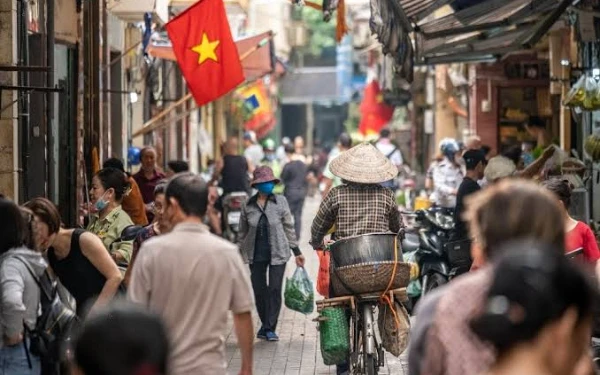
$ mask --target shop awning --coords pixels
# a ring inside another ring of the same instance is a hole
[[[415,64],[427,64],[461,62],[471,62],[496,59],[504,54],[534,47],[561,16],[574,0],[398,0],[400,7],[396,7],[398,18],[406,30],[414,31],[416,47]]]
[[[252,81],[265,75],[273,72],[276,68],[276,60],[274,52],[274,47],[272,39],[272,31],[263,33],[237,40],[236,45],[240,56],[244,55],[255,48],[262,41],[267,40],[269,41],[242,60],[242,64],[247,82]],[[153,43],[148,46],[147,53],[152,56],[163,59],[176,61],[175,55],[170,44],[165,42],[160,44]]]

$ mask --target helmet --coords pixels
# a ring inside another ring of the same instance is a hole
[[[263,149],[266,150],[270,151],[274,151],[276,147],[274,140],[270,139],[272,138],[268,138],[263,141]]]
[[[448,158],[452,160],[453,160],[455,155],[459,150],[460,149],[459,145],[456,141],[456,140],[449,138],[444,138],[440,143],[440,150],[443,155]]]

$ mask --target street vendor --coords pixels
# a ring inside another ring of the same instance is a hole
[[[310,242],[314,249],[323,249],[323,239],[335,224],[334,239],[339,240],[366,234],[391,232],[398,233],[403,227],[402,220],[396,204],[393,191],[379,185],[398,176],[398,170],[387,157],[369,143],[363,143],[341,154],[331,162],[330,171],[336,176],[342,179],[344,184],[333,188],[324,198],[312,225]]]
[[[396,177],[398,173],[398,169],[388,158],[372,145],[368,143],[364,143],[346,151],[331,161],[329,168],[332,174],[342,179],[343,185],[332,188],[324,198],[312,225],[310,242],[314,249],[324,249],[323,241],[331,228],[335,226],[335,230],[331,237],[337,240],[374,233],[399,233],[404,226],[394,198],[394,191],[379,185]],[[337,365],[337,374],[346,374],[349,370],[348,363]],[[335,297],[330,285],[329,296]]]

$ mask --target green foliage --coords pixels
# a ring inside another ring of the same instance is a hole
[[[347,132],[351,134],[357,132],[360,122],[361,114],[359,108],[360,108],[360,104],[356,102],[350,102],[348,109],[348,116],[344,123],[345,128]]]
[[[335,35],[336,26],[335,17],[328,23],[323,21],[323,13],[314,9],[306,6],[302,8],[302,18],[309,33],[309,40],[304,52],[309,53],[315,56],[320,56],[325,48],[336,46]]]

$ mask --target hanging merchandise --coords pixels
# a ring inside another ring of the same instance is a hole
[[[563,105],[573,108],[579,108],[586,111],[591,111],[600,110],[600,76],[586,73],[580,77],[570,90],[563,101]]]
[[[586,139],[584,145],[584,150],[593,161],[596,162],[600,161],[600,136],[594,134],[590,134]]]
[[[370,28],[372,33],[376,35],[377,39],[382,45],[384,54],[393,56],[396,72],[399,77],[404,79],[410,84],[413,80],[413,56],[414,52],[411,40],[407,31],[403,29],[394,10],[393,4],[387,0],[370,0],[371,15],[370,22]]]

